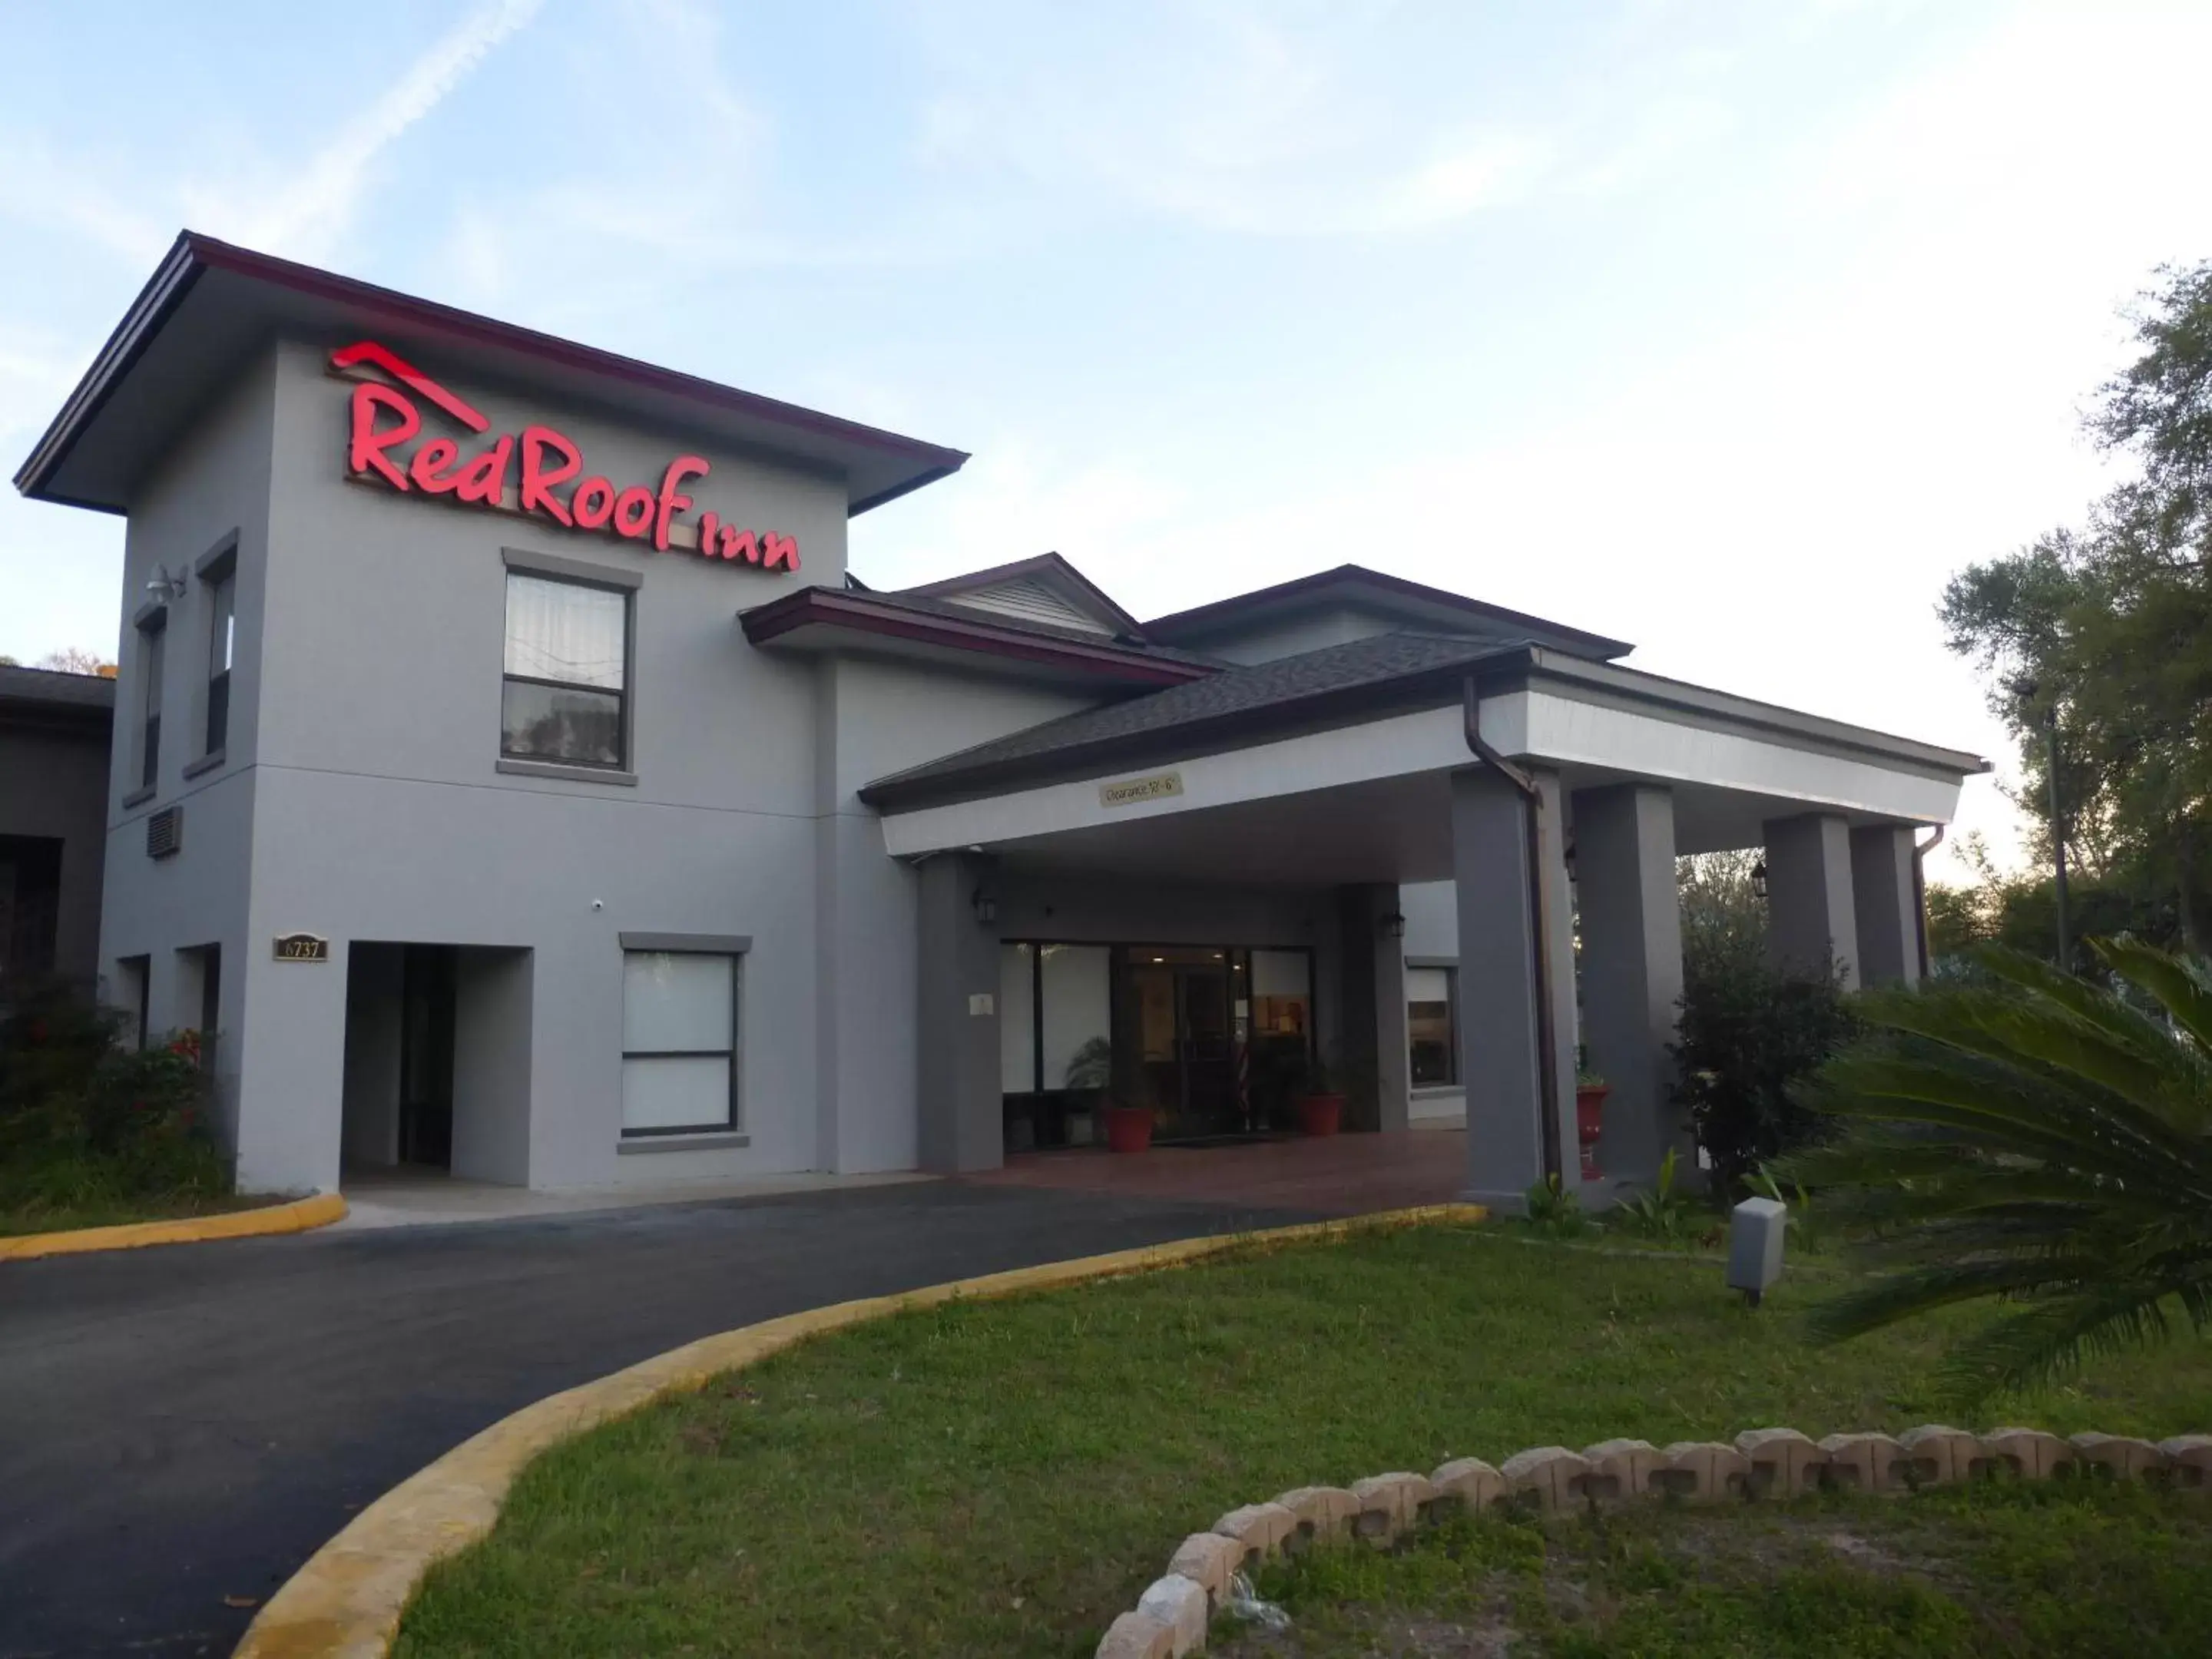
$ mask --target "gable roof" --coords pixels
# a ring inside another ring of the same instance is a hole
[[[1008,615],[1079,628],[1086,619],[1110,635],[1142,640],[1145,631],[1138,621],[1064,557],[1055,551],[902,590],[903,595],[941,599],[976,610],[998,611]]]
[[[39,669],[0,663],[0,721],[106,730],[112,717],[116,696],[116,682],[112,677]]]
[[[1440,630],[1475,624],[1490,639],[1523,639],[1576,655],[1608,660],[1629,653],[1633,645],[1352,563],[1344,565],[1151,620],[1144,624],[1145,635],[1158,641],[1196,645],[1276,617],[1321,608],[1330,604],[1366,603],[1417,628]]]
[[[442,373],[472,375],[593,403],[623,416],[776,455],[843,479],[849,514],[860,514],[958,470],[967,454],[187,232],[182,232],[15,474],[17,489],[32,498],[120,514],[143,469],[172,447],[191,416],[267,340],[282,332],[336,342],[369,334],[397,349],[434,360]]]

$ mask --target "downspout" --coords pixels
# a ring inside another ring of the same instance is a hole
[[[1463,684],[1463,732],[1469,750],[1503,777],[1521,794],[1525,807],[1524,818],[1537,1032],[1541,1140],[1547,1179],[1565,1182],[1558,1101],[1554,1012],[1549,945],[1548,906],[1541,860],[1541,792],[1534,778],[1485,740],[1480,730],[1480,698],[1475,680],[1470,677]]]
[[[1915,842],[1913,875],[1916,905],[1916,928],[1920,979],[1924,981],[1929,976],[1930,964],[1926,902],[1924,857],[1944,842],[1947,825],[1935,824],[1933,836],[1925,843]]]

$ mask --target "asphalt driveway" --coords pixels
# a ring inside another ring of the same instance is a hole
[[[252,1615],[224,1598],[264,1598],[359,1508],[453,1444],[522,1404],[704,1334],[826,1303],[1170,1238],[1310,1218],[1296,1212],[1084,1193],[924,1183],[743,1202],[715,1202],[532,1220],[299,1236],[0,1265],[0,1659],[124,1656],[148,1659],[227,1655]]]

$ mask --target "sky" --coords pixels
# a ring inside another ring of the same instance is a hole
[[[2212,5],[1956,0],[1551,0],[1537,4],[966,0],[714,6],[700,0],[391,0],[376,9],[13,0],[0,71],[0,448],[10,474],[182,227],[974,453],[962,474],[853,522],[851,565],[874,586],[903,586],[1054,549],[1143,617],[1351,561],[1638,643],[1632,665],[1991,756],[1999,775],[1968,782],[1958,823],[2016,858],[2009,743],[1934,614],[1947,576],[2070,520],[2124,473],[2079,431],[2090,394],[2129,353],[2124,309],[2160,265],[2212,257],[2197,72],[2212,57]],[[122,522],[0,495],[0,655],[116,650]]]

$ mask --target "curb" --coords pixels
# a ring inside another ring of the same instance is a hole
[[[379,1659],[388,1652],[406,1606],[431,1565],[489,1534],[515,1477],[541,1453],[588,1430],[782,1351],[805,1339],[897,1313],[968,1298],[994,1298],[1183,1264],[1249,1245],[1302,1242],[1431,1222],[1480,1220],[1487,1214],[1480,1205],[1444,1204],[1392,1211],[1348,1219],[1191,1239],[983,1275],[893,1295],[832,1304],[700,1339],[592,1382],[546,1397],[496,1422],[407,1479],[367,1508],[312,1556],[261,1608],[233,1655],[235,1659]]]
[[[37,1234],[0,1237],[0,1261],[298,1232],[337,1222],[348,1212],[345,1200],[337,1194],[325,1194],[276,1205],[167,1221],[154,1221]]]

